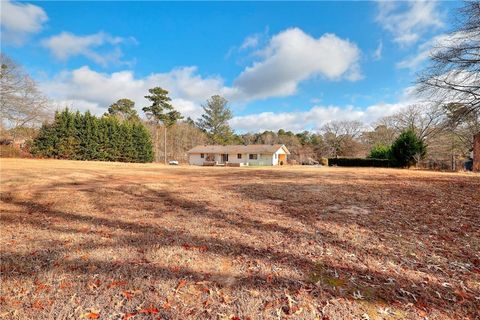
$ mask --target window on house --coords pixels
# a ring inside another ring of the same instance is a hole
[[[257,156],[259,155],[256,154],[249,154],[249,159],[252,160],[257,160]]]
[[[242,159],[242,154],[237,154],[237,159]]]
[[[204,158],[204,153],[201,153],[200,156],[202,158]]]

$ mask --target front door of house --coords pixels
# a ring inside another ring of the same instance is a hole
[[[222,154],[222,162],[228,162],[228,154]]]

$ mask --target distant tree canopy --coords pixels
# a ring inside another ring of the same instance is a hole
[[[126,99],[121,99],[109,106],[108,111],[108,112],[104,114],[107,116],[109,115],[118,117],[119,119],[123,121],[128,120],[139,120],[139,117],[137,112],[135,109],[135,104],[132,100]]]
[[[342,156],[352,156],[351,152],[359,148],[359,144],[356,138],[359,138],[362,131],[363,123],[358,121],[333,121],[324,125],[321,130],[322,131],[325,144],[329,150],[329,152],[333,157]]]
[[[43,125],[38,135],[33,141],[31,150],[33,154],[44,157],[78,160],[90,160],[132,162],[153,162],[153,153],[151,139],[147,128],[139,121],[121,121],[115,117],[106,116],[98,118],[87,112],[83,114],[66,109],[56,113],[53,123]]]
[[[204,113],[198,121],[197,126],[205,132],[206,132],[211,143],[216,144],[227,144],[233,142],[234,138],[234,134],[228,122],[232,117],[232,113],[227,105],[228,101],[224,98],[218,95],[215,95],[208,99],[206,105],[202,105]]]

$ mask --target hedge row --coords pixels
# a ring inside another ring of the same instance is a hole
[[[112,116],[105,116],[98,118],[88,112],[84,113],[70,111],[66,108],[63,112],[56,112],[53,124],[44,124],[35,140],[33,141],[31,151],[36,156],[61,159],[113,161],[126,162],[153,162],[153,148],[148,129],[139,121],[121,121],[117,118]]]
[[[384,159],[362,158],[329,158],[328,161],[329,166],[357,167],[399,167],[394,160]]]

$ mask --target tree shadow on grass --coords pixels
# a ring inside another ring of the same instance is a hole
[[[17,225],[28,224],[35,228],[47,229],[53,233],[80,235],[100,229],[107,229],[112,241],[103,243],[87,239],[74,246],[63,247],[58,243],[52,243],[52,247],[30,254],[23,254],[2,248],[2,277],[32,278],[30,270],[35,269],[40,274],[52,271],[86,275],[94,270],[107,276],[114,270],[128,278],[145,275],[159,279],[203,281],[211,280],[220,286],[228,284],[237,288],[254,289],[269,292],[294,291],[307,288],[313,296],[341,297],[350,299],[358,293],[365,299],[373,302],[427,305],[437,310],[461,314],[478,315],[478,303],[473,298],[463,299],[460,307],[454,300],[459,298],[452,289],[437,283],[431,283],[403,274],[381,272],[355,265],[343,265],[333,257],[318,258],[307,255],[305,249],[294,252],[276,245],[256,246],[226,238],[221,239],[207,234],[200,236],[182,228],[171,228],[130,219],[119,211],[128,210],[161,218],[165,213],[160,211],[174,211],[188,218],[202,218],[225,227],[217,231],[230,228],[240,230],[247,236],[260,232],[266,234],[279,234],[288,241],[296,240],[312,243],[320,241],[332,247],[359,252],[364,250],[324,229],[320,240],[316,233],[307,231],[300,232],[282,224],[262,221],[242,209],[237,215],[217,208],[207,201],[186,199],[182,195],[165,189],[155,190],[141,184],[113,185],[101,178],[72,183],[55,183],[52,188],[63,188],[86,194],[97,213],[93,214],[59,210],[44,204],[43,193],[51,189],[47,187],[29,199],[17,199],[15,195],[3,196],[2,201],[21,209],[22,214],[4,213],[0,216],[2,225]],[[146,260],[138,262],[91,258],[74,258],[58,262],[64,255],[77,250],[87,251],[105,248],[114,250],[127,245],[146,252],[153,247],[173,248],[186,245],[205,246],[207,253],[217,256],[252,259],[275,265],[301,275],[297,278],[278,275],[271,277],[267,275],[242,273],[233,275],[225,272],[204,272],[190,268],[173,271],[171,267]],[[333,216],[321,217],[307,213],[321,208],[309,194],[306,190],[316,186],[300,185],[304,189],[286,192],[303,192],[303,202],[289,201],[288,194],[276,193],[275,199],[285,201],[276,205],[282,214],[298,220],[309,227],[321,218],[332,223],[345,224],[346,220]],[[256,201],[271,199],[272,184],[255,184],[234,187],[230,190],[244,198]],[[69,226],[71,222],[87,225],[90,231]],[[381,233],[383,226],[368,222],[365,227],[371,226]],[[395,257],[381,254],[376,257],[398,262]],[[305,206],[305,198],[310,207],[300,214],[301,203]],[[333,204],[346,198],[327,200],[327,204]],[[55,223],[47,222],[46,218],[55,218]],[[103,194],[101,190],[107,190],[111,193]],[[356,224],[357,219],[346,223]],[[230,177],[223,185],[228,185]],[[108,211],[104,206],[108,201]]]

